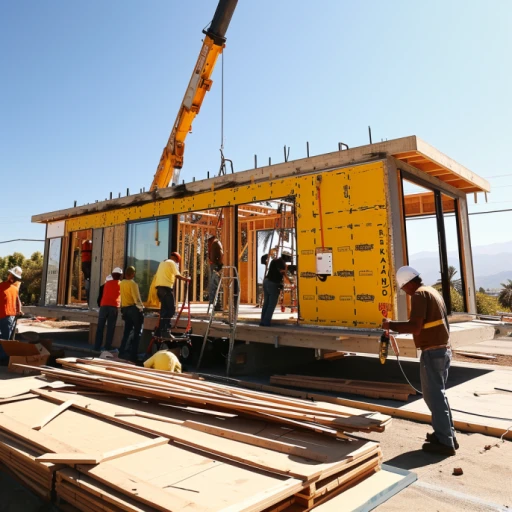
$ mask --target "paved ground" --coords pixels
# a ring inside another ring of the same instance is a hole
[[[468,345],[464,345],[457,347],[457,350],[463,351],[480,353],[489,354],[498,354],[512,356],[512,337],[507,336],[505,337],[501,337],[491,340],[484,341],[473,344]]]

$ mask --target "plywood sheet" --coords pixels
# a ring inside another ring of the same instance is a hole
[[[8,398],[29,393],[31,389],[37,389],[48,385],[48,382],[36,377],[23,377],[25,378],[20,378],[4,380],[0,380],[0,399]]]

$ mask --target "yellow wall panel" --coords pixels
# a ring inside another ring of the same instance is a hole
[[[298,285],[300,323],[333,326],[379,327],[382,317],[380,308],[394,309],[395,301],[390,279],[392,268],[390,246],[392,242],[389,236],[386,168],[383,161],[302,176],[285,178],[196,194],[186,197],[161,200],[147,204],[77,217],[66,222],[67,231],[123,224],[127,221],[255,202],[292,196],[295,197],[297,223]],[[333,274],[323,282],[317,278],[315,249],[322,249],[322,227],[325,247],[333,251]],[[320,188],[321,209],[318,198],[318,187]]]

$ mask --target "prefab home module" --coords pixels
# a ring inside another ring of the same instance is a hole
[[[149,306],[158,307],[151,292],[151,282],[159,263],[175,250],[182,255],[182,271],[187,271],[192,279],[189,291],[195,332],[203,333],[209,288],[207,238],[216,233],[224,247],[224,265],[238,268],[241,302],[237,340],[328,349],[356,349],[361,352],[375,352],[375,338],[364,338],[379,328],[383,314],[393,318],[406,318],[408,305],[405,295],[396,289],[394,273],[403,264],[416,265],[427,283],[440,286],[449,310],[475,313],[476,307],[467,204],[467,195],[490,191],[489,183],[416,137],[412,136],[240,172],[143,193],[34,216],[32,221],[47,224],[41,306],[46,314],[86,315],[93,317],[99,287],[115,266],[135,266],[143,300]],[[273,328],[258,328],[261,298],[261,285],[269,260],[285,251],[293,254],[289,270],[291,284],[285,286],[273,319]],[[426,263],[419,254],[427,244],[432,256]],[[457,280],[457,294],[452,289],[454,272]]]

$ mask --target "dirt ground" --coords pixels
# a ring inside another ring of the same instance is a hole
[[[385,464],[416,472],[419,480],[376,509],[380,512],[479,512],[502,511],[512,509],[511,463],[512,459],[512,441],[499,442],[499,439],[479,434],[468,434],[458,433],[459,449],[456,456],[444,458],[436,455],[425,453],[421,449],[426,433],[431,431],[431,426],[405,420],[393,419],[391,426],[384,433],[361,436],[381,443]],[[463,476],[454,476],[452,470],[457,467],[463,468]],[[487,445],[497,445],[488,450],[483,449]]]
[[[512,367],[512,356],[508,355],[494,355],[495,359],[484,359],[469,357],[458,354],[455,349],[452,357],[453,361],[467,362],[474,364],[481,364]]]

